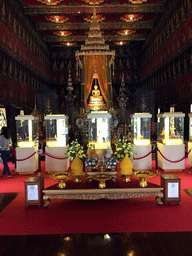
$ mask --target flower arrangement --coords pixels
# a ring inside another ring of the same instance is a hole
[[[89,158],[85,161],[85,166],[89,167],[87,168],[90,169],[94,167],[96,167],[96,163],[97,164],[95,159],[91,157]]]
[[[114,154],[114,156],[118,159],[123,160],[123,159],[127,153],[127,155],[131,160],[133,157],[133,151],[131,142],[125,138],[122,139],[119,139],[116,143],[116,148]]]
[[[79,144],[77,140],[73,141],[72,141],[68,147],[67,149],[66,156],[70,161],[73,161],[76,155],[77,153],[77,156],[80,158],[78,159],[84,160],[86,157],[86,155],[85,155],[83,146]]]
[[[113,157],[112,157],[108,159],[107,158],[106,163],[108,168],[113,169],[117,167],[118,163],[119,162],[117,158]]]

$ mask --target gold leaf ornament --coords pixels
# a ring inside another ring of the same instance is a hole
[[[71,175],[74,176],[80,176],[84,175],[83,168],[83,164],[82,160],[80,160],[78,156],[77,157],[77,153],[76,156],[74,160],[72,161],[71,166]]]
[[[126,154],[123,160],[121,161],[120,166],[120,174],[123,175],[132,175],[133,173],[133,165],[130,159],[127,154]]]

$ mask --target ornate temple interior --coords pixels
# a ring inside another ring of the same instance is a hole
[[[118,140],[124,138],[132,143],[133,155],[142,159],[139,164],[133,157],[132,165],[134,170],[152,170],[154,166],[154,159],[158,160],[158,167],[165,172],[182,170],[186,170],[185,160],[176,163],[174,168],[165,159],[171,159],[172,163],[187,154],[186,148],[192,150],[192,0],[5,0],[0,0],[0,129],[5,126],[9,128],[13,146],[15,147],[18,159],[27,159],[28,156],[33,155],[29,160],[29,164],[25,165],[22,161],[17,161],[17,170],[13,170],[18,176],[35,175],[37,170],[41,169],[41,161],[45,161],[44,167],[47,173],[66,171],[71,165],[72,160],[58,161],[50,157],[54,155],[61,159],[65,157],[68,145],[77,138],[89,157],[100,155],[102,160],[108,154],[113,154]],[[147,255],[173,255],[166,245],[159,253],[150,245],[146,241],[153,243],[156,231],[146,234],[141,231],[140,236],[133,233],[129,236],[124,233],[114,233],[109,248],[102,240],[104,233],[98,234],[93,239],[93,234],[72,235],[75,248],[73,255],[71,248],[66,254],[55,254],[50,247],[54,256],[77,255],[82,245],[85,255],[95,255],[100,245],[102,255],[124,255],[131,256],[144,255],[144,246],[138,247],[137,242],[140,238],[142,244],[147,243]],[[135,247],[126,252],[125,247],[131,240]],[[119,254],[116,250],[112,250],[116,243],[121,243]],[[161,153],[148,155],[155,147],[159,149]],[[170,233],[170,244],[174,246],[175,239]],[[192,168],[192,152],[187,163]],[[58,238],[58,249],[60,246],[59,239],[64,239],[65,233]],[[95,249],[86,254],[86,247]],[[8,248],[4,247],[4,255],[9,252]],[[33,255],[40,255],[37,248]],[[38,150],[42,150],[40,155],[34,153]],[[1,232],[2,242],[6,239]],[[143,154],[148,156],[142,160]],[[191,255],[187,251],[183,255]],[[42,255],[47,255],[42,249]],[[163,238],[160,239],[163,247]]]

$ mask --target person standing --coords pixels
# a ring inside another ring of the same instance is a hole
[[[9,158],[10,150],[12,144],[11,140],[9,136],[8,128],[6,127],[2,127],[2,129],[0,131],[0,149],[1,157],[3,161],[4,169],[3,174],[0,176],[6,176],[6,172],[8,174],[7,178],[9,178],[11,177],[11,173],[9,168],[8,163]]]

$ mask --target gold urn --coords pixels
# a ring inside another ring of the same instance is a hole
[[[75,159],[72,161],[71,166],[71,176],[74,176],[75,177],[75,181],[76,183],[80,182],[80,181],[79,177],[84,175],[83,168],[84,167],[83,164],[82,159],[81,161],[77,155],[76,155]]]
[[[131,181],[130,180],[130,175],[134,174],[133,173],[133,165],[130,159],[127,154],[126,154],[123,160],[121,161],[120,166],[120,173],[122,176],[126,176],[125,177],[124,181],[127,182]]]

